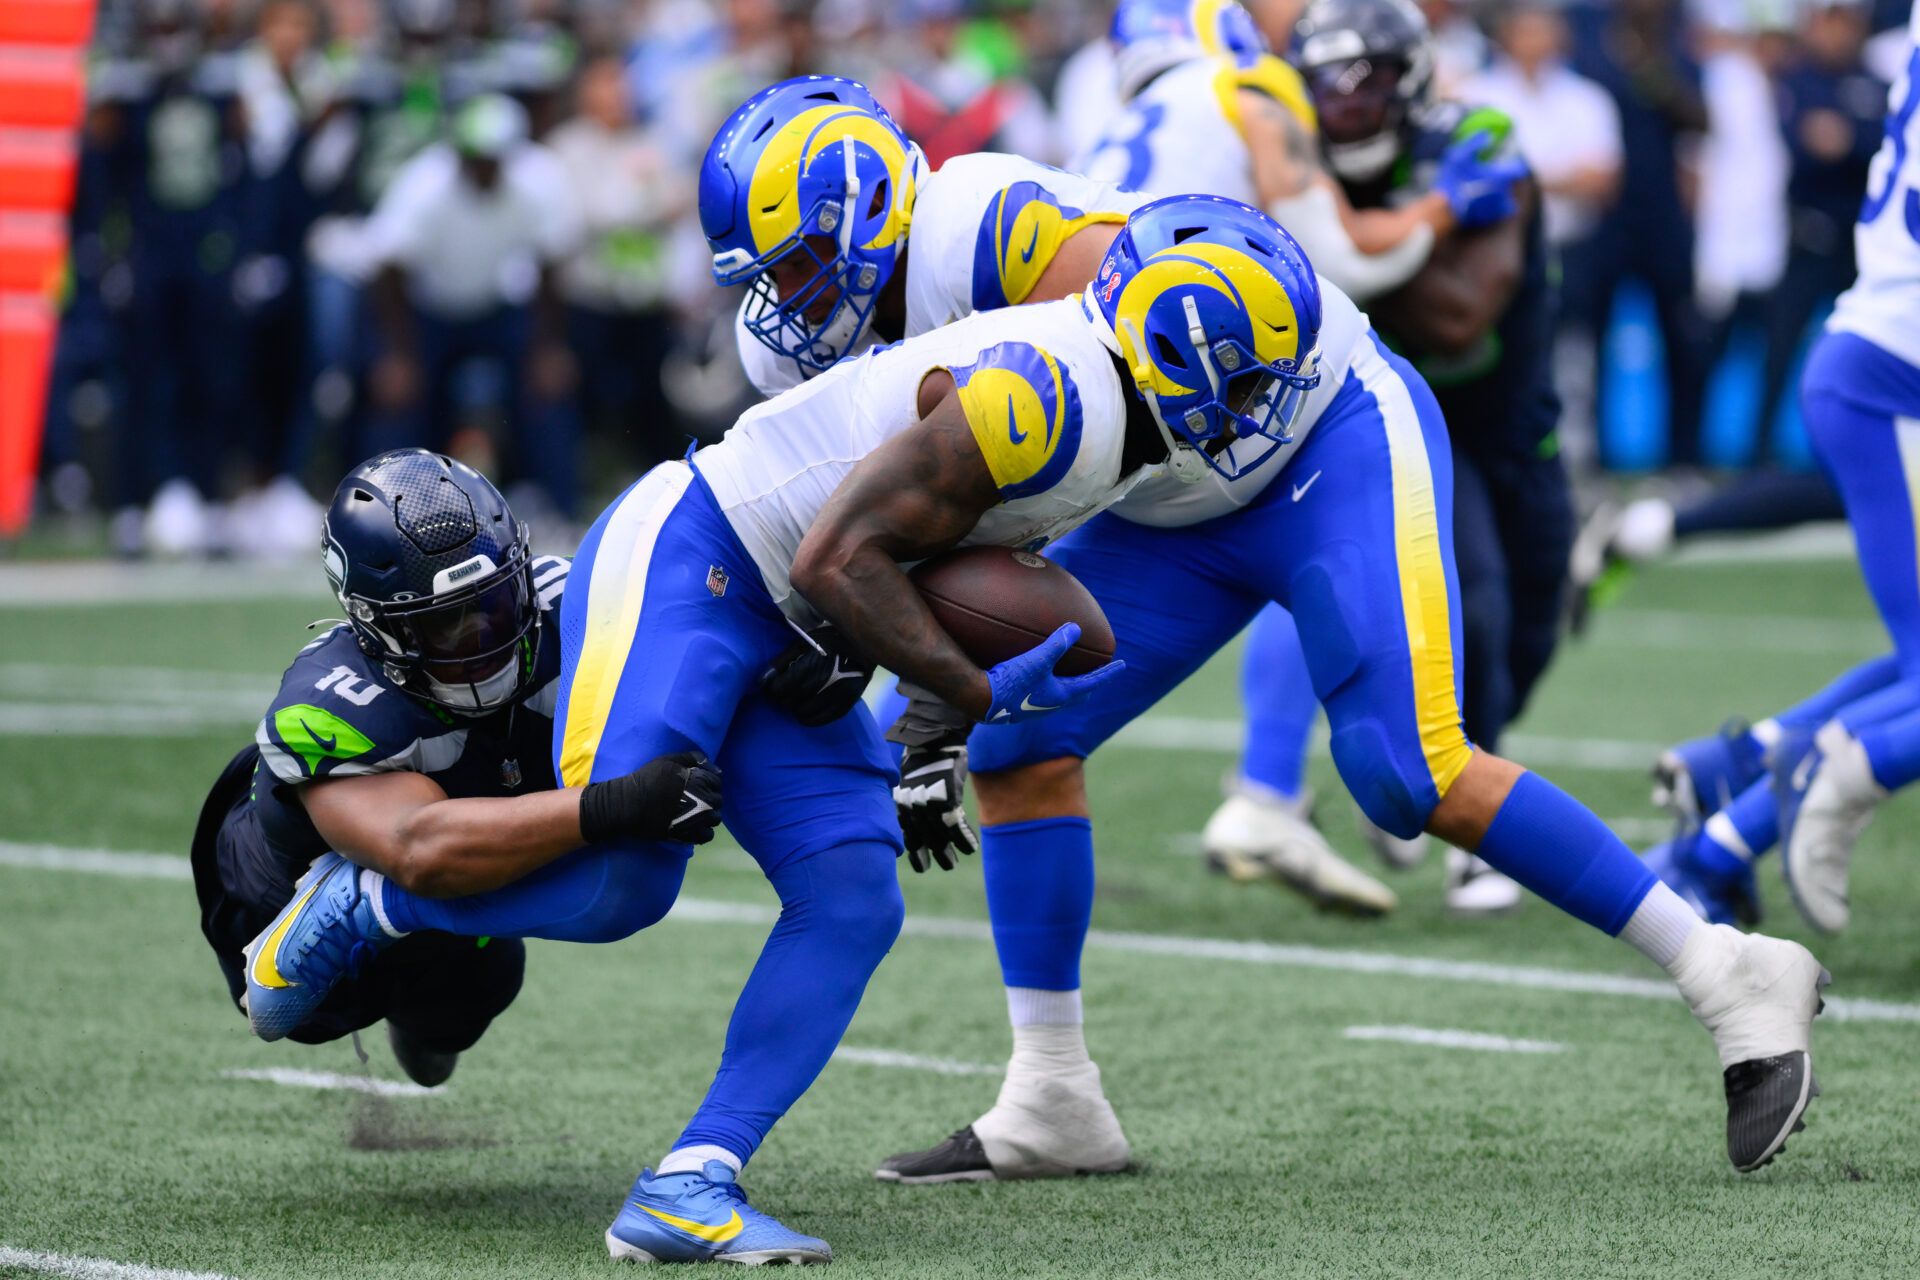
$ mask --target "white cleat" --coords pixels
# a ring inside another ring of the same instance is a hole
[[[1431,842],[1428,836],[1422,833],[1410,838],[1399,837],[1374,824],[1364,811],[1355,804],[1356,826],[1362,838],[1381,860],[1392,870],[1409,870],[1423,862],[1430,852]]]
[[[1087,1060],[1069,1070],[1044,1073],[1023,1065],[1015,1058],[994,1107],[974,1123],[928,1150],[898,1154],[885,1160],[874,1176],[879,1180],[910,1185],[1060,1177],[1123,1172],[1130,1163],[1130,1147],[1102,1087],[1098,1066]]]
[[[1461,916],[1488,916],[1504,914],[1516,909],[1522,901],[1523,891],[1519,884],[1493,868],[1481,858],[1449,845],[1446,851],[1446,882],[1445,899],[1448,911]]]
[[[1813,955],[1799,944],[1722,925],[1695,928],[1674,965],[1675,981],[1693,1013],[1713,1036],[1722,1067],[1727,1105],[1727,1148],[1730,1161],[1743,1173],[1770,1163],[1792,1134],[1804,1128],[1803,1114],[1818,1090],[1810,1054],[1811,1023],[1825,1005],[1820,994],[1832,979]]]
[[[1804,918],[1816,928],[1830,935],[1844,930],[1850,921],[1849,886],[1851,856],[1859,839],[1871,823],[1878,805],[1888,794],[1874,778],[1863,746],[1851,734],[1821,731],[1819,755],[1809,755],[1813,771],[1783,850],[1783,869],[1791,897]]]
[[[1391,889],[1340,857],[1308,819],[1310,792],[1291,802],[1256,794],[1244,787],[1233,791],[1209,820],[1201,836],[1208,865],[1241,882],[1264,878],[1276,880],[1299,893],[1320,909],[1359,916],[1380,916],[1397,908],[1397,898]]]

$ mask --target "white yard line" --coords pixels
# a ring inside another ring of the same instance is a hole
[[[332,607],[314,562],[305,558],[283,567],[182,564],[148,561],[136,563],[68,560],[0,566],[0,608],[18,609],[268,600],[309,600],[320,613]]]
[[[1504,735],[1503,752],[1523,764],[1615,771],[1645,772],[1670,744],[1604,739],[1576,739],[1517,733]],[[1239,719],[1157,715],[1148,715],[1128,725],[1109,741],[1111,747],[1240,753],[1246,724]],[[1327,754],[1324,726],[1316,728],[1310,749],[1319,756]]]
[[[1101,930],[1091,930],[1086,945],[1095,950],[1397,977],[1411,977],[1476,985],[1667,1000],[1678,998],[1670,981],[1549,968],[1320,947]],[[174,879],[189,879],[187,860],[156,854],[128,854],[96,849],[71,849],[0,841],[0,865]],[[676,902],[668,919],[689,922],[771,926],[777,913],[769,906],[683,897]],[[1826,1017],[1831,1020],[1920,1023],[1920,1004],[1826,997]],[[902,931],[913,936],[991,942],[991,930],[984,920],[909,916]],[[177,870],[156,871],[156,861],[177,863]]]
[[[1876,621],[1821,618],[1796,615],[1719,615],[1680,611],[1625,609],[1596,611],[1591,643],[1603,648],[1714,653],[1739,652],[1746,653],[1819,656],[1888,651],[1893,647],[1885,628]]]
[[[836,1060],[872,1066],[919,1070],[945,1075],[962,1076],[999,1076],[1003,1074],[1004,1066],[968,1062],[882,1049],[854,1047],[843,1045],[835,1050],[832,1056]]]
[[[103,1259],[57,1254],[0,1245],[0,1269],[15,1269],[73,1278],[73,1280],[233,1280],[219,1273],[182,1271],[124,1263]]]
[[[444,1090],[424,1087],[410,1082],[379,1079],[363,1076],[283,1068],[229,1069],[219,1073],[223,1079],[256,1081],[297,1088],[355,1092],[385,1097],[418,1097],[439,1096]]]
[[[1400,1025],[1381,1026],[1351,1026],[1345,1029],[1344,1036],[1350,1040],[1389,1041],[1425,1046],[1454,1049],[1533,1054],[1561,1053],[1567,1046],[1557,1042],[1519,1039],[1454,1029],[1428,1028]]]

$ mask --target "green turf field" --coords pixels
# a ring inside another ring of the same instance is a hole
[[[946,1071],[849,1059],[832,1064],[747,1171],[754,1202],[833,1243],[839,1270],[858,1276],[1681,1276],[1912,1274],[1919,1251],[1920,943],[1910,800],[1884,811],[1857,861],[1854,931],[1815,947],[1838,979],[1832,996],[1876,1001],[1877,1019],[1822,1020],[1814,1042],[1824,1093],[1781,1161],[1743,1178],[1724,1162],[1718,1071],[1709,1042],[1674,998],[1648,998],[1653,966],[1536,903],[1498,922],[1456,922],[1442,911],[1438,860],[1393,880],[1403,909],[1371,925],[1320,917],[1278,889],[1233,886],[1204,875],[1191,846],[1236,744],[1233,663],[1223,657],[1092,765],[1102,873],[1086,976],[1089,1035],[1139,1162],[1133,1175],[1057,1183],[898,1188],[871,1180],[879,1157],[937,1140],[990,1105],[1007,1039],[977,868],[908,879],[909,930],[880,971],[846,1041],[853,1049],[939,1060]],[[204,786],[237,745],[324,599],[185,600],[201,588],[88,570],[83,594],[117,601],[22,607],[46,576],[0,569],[0,1275],[27,1274],[22,1250],[240,1277],[517,1277],[609,1274],[600,1236],[637,1168],[661,1155],[700,1096],[773,900],[750,860],[722,842],[699,852],[687,881],[688,914],[614,947],[532,943],[526,992],[436,1097],[386,1097],[294,1087],[224,1073],[281,1069],[359,1075],[354,1049],[251,1041],[200,938],[183,862],[86,861],[85,850],[152,852],[181,858]],[[1585,642],[1569,646],[1511,745],[1645,845],[1655,836],[1643,770],[1653,745],[1774,709],[1876,649],[1879,634],[1852,567],[1816,561],[1672,566],[1635,579]],[[1562,1046],[1542,1054],[1465,1050],[1352,1037],[1369,1026],[1465,1031]],[[1348,805],[1324,757],[1313,767],[1335,843],[1359,856]],[[1770,863],[1764,876],[1773,929],[1807,941]],[[373,1077],[399,1080],[379,1034],[367,1038]]]

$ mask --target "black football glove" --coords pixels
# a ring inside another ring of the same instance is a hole
[[[829,623],[804,633],[764,672],[759,683],[764,695],[806,727],[818,727],[832,722],[847,714],[862,697],[874,668],[846,645],[836,628]]]
[[[591,844],[629,840],[660,840],[701,844],[711,840],[721,819],[721,774],[702,751],[690,750],[659,757],[629,774],[585,786],[580,799],[580,822],[583,838]]]
[[[968,716],[903,684],[910,700],[907,708],[886,735],[888,740],[905,745],[900,778],[893,792],[904,841],[904,852],[915,873],[923,873],[935,862],[944,870],[954,870],[959,856],[976,854],[980,845],[963,806],[967,772],[967,737],[973,723]]]

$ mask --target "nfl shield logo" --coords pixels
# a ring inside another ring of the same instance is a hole
[[[729,578],[726,572],[718,566],[710,566],[706,581],[707,588],[714,597],[719,598],[724,596],[729,583]]]
[[[501,764],[501,780],[503,788],[510,790],[518,789],[522,784],[523,778],[521,768],[516,759],[504,759]]]

